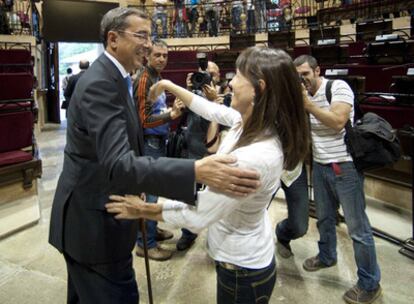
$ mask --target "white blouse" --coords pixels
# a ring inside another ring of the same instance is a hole
[[[243,267],[257,269],[267,267],[271,262],[274,255],[274,234],[267,209],[273,194],[279,188],[283,165],[283,153],[279,139],[273,138],[264,140],[233,150],[242,132],[242,118],[239,112],[231,108],[213,103],[196,95],[191,102],[190,110],[210,121],[215,121],[222,125],[231,127],[219,148],[216,154],[230,154],[237,157],[237,166],[243,168],[254,169],[259,172],[261,185],[257,192],[241,198],[230,197],[213,191],[208,188],[199,192],[196,206],[190,206],[177,201],[167,200],[163,205],[163,217],[165,221],[179,227],[184,227],[196,233],[208,226],[207,248],[210,256],[216,261],[227,262]]]

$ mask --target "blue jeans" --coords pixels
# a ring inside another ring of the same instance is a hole
[[[256,31],[256,20],[255,13],[256,13],[254,9],[248,9],[247,12],[247,33],[255,33]]]
[[[371,228],[368,218],[365,211],[364,179],[363,175],[355,169],[353,162],[338,163],[339,169],[334,171],[331,165],[324,165],[313,162],[313,178],[316,209],[318,219],[317,224],[320,235],[319,248],[319,258],[321,262],[327,265],[331,265],[337,260],[336,243],[336,214],[337,206],[341,205],[344,213],[344,217],[348,228],[348,232],[353,242],[354,256],[357,266],[358,286],[363,289],[369,291],[377,289],[381,276],[379,267],[377,263],[375,245]]]
[[[189,36],[192,37],[192,35],[194,32],[196,28],[196,25],[199,15],[197,8],[192,7],[194,8],[189,9],[189,22],[191,26],[190,25],[189,32]]]
[[[273,259],[270,265],[261,269],[250,269],[241,267],[237,270],[229,270],[221,266],[219,262],[216,262],[217,284],[217,304],[249,304],[253,303],[262,304],[269,303],[270,298],[276,281],[276,271],[275,260]]]
[[[258,32],[265,32],[266,30],[266,19],[267,14],[266,5],[266,1],[264,0],[259,0],[257,1],[256,1],[255,5],[256,11],[255,9],[256,17],[256,24]]]
[[[209,36],[211,37],[216,36],[218,35],[219,23],[219,15],[216,7],[212,8],[211,8],[206,11],[207,27],[209,32]]]
[[[155,159],[159,157],[165,157],[166,153],[166,137],[161,137],[157,138],[153,137],[149,137],[144,139],[144,154],[147,156],[151,156]],[[157,225],[157,221],[145,220],[146,224],[147,240],[147,248],[153,248],[157,246],[156,237]],[[150,203],[157,203],[158,197],[150,194],[146,194],[146,201]],[[141,231],[138,231],[137,241],[137,245],[142,248],[144,247],[143,242],[142,235]]]
[[[282,183],[282,189],[284,190],[288,209],[288,217],[276,225],[276,235],[278,240],[283,243],[287,244],[292,240],[296,239],[306,234],[308,228],[309,208],[309,200],[306,165],[304,165],[300,176],[288,187]]]

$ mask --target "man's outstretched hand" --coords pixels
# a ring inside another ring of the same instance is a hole
[[[195,162],[195,176],[197,182],[207,185],[214,191],[223,193],[234,196],[246,196],[249,194],[256,192],[260,185],[258,172],[254,170],[242,169],[235,166],[237,161],[236,157],[228,155],[211,155]]]

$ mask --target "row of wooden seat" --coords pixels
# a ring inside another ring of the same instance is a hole
[[[0,185],[7,184],[17,181],[23,181],[23,188],[30,188],[34,179],[41,176],[41,162],[36,156],[37,152],[34,137],[35,108],[32,96],[33,90],[33,67],[32,58],[29,50],[25,49],[0,49],[0,131],[0,173]]]

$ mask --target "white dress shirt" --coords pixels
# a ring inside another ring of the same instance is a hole
[[[204,228],[209,226],[207,242],[208,251],[213,260],[231,263],[243,267],[257,269],[267,267],[271,262],[274,256],[274,234],[267,209],[273,194],[279,187],[283,166],[283,154],[279,140],[275,137],[253,143],[247,146],[235,149],[234,148],[242,132],[242,118],[240,113],[231,108],[210,102],[196,95],[189,109],[208,120],[217,122],[222,125],[231,127],[219,148],[217,154],[230,154],[237,157],[237,166],[257,170],[260,175],[261,186],[257,192],[246,197],[236,198],[214,192],[208,188],[198,193],[198,200],[195,207],[187,205],[177,201],[167,200],[163,206],[163,217],[165,221],[179,227],[184,227],[194,232],[198,232]]]
[[[105,56],[107,56],[114,64],[120,72],[123,78],[125,78],[130,75],[129,74],[118,60],[109,53],[110,52],[104,51]]]

